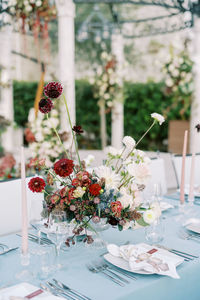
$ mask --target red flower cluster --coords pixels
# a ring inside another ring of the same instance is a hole
[[[32,143],[36,141],[35,138],[35,137],[31,130],[29,129],[31,128],[26,128],[24,132],[26,141],[29,143]]]
[[[47,84],[44,88],[44,94],[48,97],[54,99],[55,99],[61,96],[62,92],[63,92],[63,88],[62,85],[58,82],[51,82]]]
[[[117,202],[112,202],[111,205],[111,210],[114,214],[116,218],[117,217],[119,218],[121,215],[122,205],[120,201],[115,201]]]
[[[79,135],[84,132],[81,126],[79,125],[75,126],[73,126],[72,130],[78,135]]]
[[[54,164],[54,170],[56,174],[62,177],[66,177],[70,175],[71,173],[72,175],[74,165],[73,160],[65,159],[66,158],[62,159],[61,159]]]
[[[52,110],[53,106],[53,103],[51,99],[47,98],[42,98],[39,103],[39,108],[40,112],[44,113],[44,114],[48,113]]]
[[[93,184],[89,187],[89,191],[92,195],[97,196],[99,195],[101,190],[101,186],[98,184]]]
[[[75,177],[72,181],[72,185],[76,187],[79,186],[86,187],[90,185],[91,183],[90,174],[86,171],[81,171],[77,173],[76,178]]]
[[[35,177],[31,179],[28,184],[29,189],[33,192],[37,192],[39,193],[43,191],[45,187],[45,185],[46,185],[44,180],[42,178],[38,177]]]

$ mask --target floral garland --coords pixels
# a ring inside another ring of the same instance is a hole
[[[29,127],[25,129],[25,136],[26,140],[29,144],[29,148],[31,152],[31,156],[40,160],[45,157],[47,166],[52,166],[52,163],[63,155],[63,148],[60,147],[57,142],[57,137],[55,134],[55,129],[60,132],[60,128],[59,115],[57,109],[52,109],[49,115],[48,120],[44,114],[38,114],[38,116],[35,120],[35,112],[33,108],[29,112],[28,122],[29,120]],[[68,149],[70,147],[68,137],[66,133],[59,133],[60,138],[64,143],[64,147]],[[31,161],[30,166],[31,168]]]
[[[38,28],[40,32],[42,28],[42,24],[40,22],[40,18],[42,18],[47,22],[54,16],[56,15],[56,11],[55,7],[51,8],[49,5],[49,1],[47,0],[10,0],[10,13],[11,13],[17,17],[17,18],[22,20],[22,28],[24,32],[26,23],[28,25],[30,29],[33,29],[36,25]]]
[[[166,113],[167,113],[172,109],[179,107],[179,111],[183,120],[185,118],[185,114],[191,104],[192,98],[193,88],[194,90],[193,84],[192,71],[193,63],[188,54],[187,49],[184,50],[175,55],[172,48],[170,57],[168,61],[165,65],[163,69],[165,76],[165,92],[167,95],[171,95],[173,99],[173,103],[167,108]]]
[[[101,57],[102,62],[102,66],[98,67],[96,71],[96,75],[94,80],[92,80],[94,84],[94,94],[95,98],[99,99],[99,102],[104,101],[105,103],[106,108],[110,110],[113,106],[113,101],[116,100],[122,101],[121,97],[119,100],[121,88],[120,85],[120,81],[116,71],[116,67],[117,63],[115,58],[113,55],[109,54],[106,52],[102,52]]]
[[[123,148],[119,151],[114,148],[109,148],[107,152],[107,157],[106,164],[96,168],[92,171],[87,170],[84,162],[80,161],[76,139],[76,135],[83,133],[81,126],[72,126],[66,99],[62,93],[63,89],[61,83],[52,82],[43,88],[45,96],[40,102],[39,107],[40,112],[48,115],[52,110],[53,103],[62,95],[66,108],[68,119],[71,126],[73,138],[77,156],[78,164],[70,158],[70,154],[66,151],[67,158],[57,160],[51,168],[47,167],[45,160],[35,160],[35,164],[45,172],[48,185],[52,185],[57,182],[57,188],[50,192],[46,192],[44,179],[37,177],[32,178],[29,182],[28,186],[34,192],[44,192],[46,195],[45,199],[49,212],[56,210],[65,211],[69,221],[75,222],[74,235],[79,234],[85,229],[92,228],[92,224],[98,223],[102,218],[106,219],[107,223],[116,226],[121,230],[131,227],[146,226],[154,222],[161,214],[159,206],[155,203],[150,207],[146,209],[141,209],[141,203],[140,192],[144,187],[150,175],[149,167],[150,161],[142,151],[136,149],[136,147],[153,126],[157,123],[161,125],[164,121],[164,117],[156,113],[151,114],[153,121],[151,125],[137,143],[129,136],[123,138]],[[86,240],[88,244],[92,242],[92,237],[87,235]]]

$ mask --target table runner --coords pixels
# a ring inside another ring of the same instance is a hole
[[[92,250],[84,246],[71,247],[68,252],[62,252],[61,259],[67,263],[68,267],[54,274],[54,278],[58,279],[73,288],[78,290],[89,297],[94,300],[129,300],[138,299],[142,300],[146,299],[163,300],[200,300],[200,287],[199,283],[200,273],[200,258],[190,262],[185,262],[178,268],[178,272],[181,278],[176,280],[168,277],[153,275],[142,275],[136,274],[137,281],[130,280],[130,284],[123,287],[118,286],[104,277],[100,274],[94,274],[89,272],[85,265],[92,260],[97,259],[104,250]],[[176,220],[176,209],[163,213],[165,228],[165,238],[162,244],[176,249],[199,255],[200,253],[200,241],[185,240],[178,238],[178,232],[180,228],[180,224]],[[14,274],[20,270],[19,257],[19,250],[0,257],[0,287],[10,284],[16,284],[16,280]],[[128,241],[135,243],[145,242],[144,228],[139,229],[134,231],[128,230],[121,232],[113,228],[104,232],[104,237],[107,242],[111,243],[122,244]],[[4,243],[10,246],[20,245],[21,241],[19,237],[14,234],[8,236],[0,237],[0,242]],[[41,280],[35,279],[31,283],[39,286]],[[195,212],[200,214],[200,207],[195,205]],[[29,247],[34,244],[29,241]]]

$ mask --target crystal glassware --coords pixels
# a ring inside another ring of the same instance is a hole
[[[62,266],[59,261],[60,252],[60,248],[63,242],[65,241],[69,234],[69,226],[67,222],[66,213],[62,211],[55,211],[50,214],[49,219],[48,226],[48,230],[47,235],[50,240],[55,244],[56,248],[56,254],[57,264],[57,268],[61,268]]]

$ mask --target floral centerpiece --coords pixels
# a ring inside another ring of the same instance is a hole
[[[173,48],[171,48],[170,55],[169,59],[164,66],[163,70],[165,74],[165,94],[172,96],[172,105],[168,106],[165,112],[167,114],[171,113],[172,110],[178,110],[180,115],[183,120],[188,118],[188,110],[191,104],[192,99],[192,95],[194,87],[192,75],[193,62],[190,58],[186,46],[185,49],[177,54],[174,53]]]
[[[136,150],[136,147],[142,139],[155,124],[164,122],[164,118],[160,115],[155,113],[151,115],[153,119],[152,124],[137,143],[129,136],[124,137],[123,142],[124,147],[120,150],[110,147],[107,150],[107,159],[105,164],[90,171],[87,170],[84,162],[80,160],[76,138],[76,135],[83,133],[81,126],[72,126],[66,99],[64,95],[62,85],[57,82],[51,82],[44,87],[45,96],[39,103],[39,110],[48,116],[54,105],[54,101],[62,95],[66,108],[68,119],[71,126],[75,150],[76,150],[77,161],[72,157],[72,153],[66,151],[67,158],[57,160],[51,168],[47,167],[44,159],[40,160],[35,159],[35,164],[45,171],[48,186],[57,182],[57,188],[50,193],[45,190],[45,180],[39,177],[32,178],[28,184],[30,189],[34,192],[44,192],[46,195],[45,199],[49,212],[56,210],[65,211],[69,221],[75,222],[74,234],[80,234],[85,229],[92,228],[92,223],[98,223],[103,218],[108,223],[115,226],[120,230],[126,229],[130,227],[145,226],[153,222],[160,212],[157,206],[153,206],[143,210],[141,207],[140,191],[145,187],[146,182],[150,176],[149,166],[150,161],[143,151]],[[86,242],[92,243],[92,237],[87,235]],[[63,147],[62,143],[57,134],[59,144]]]

